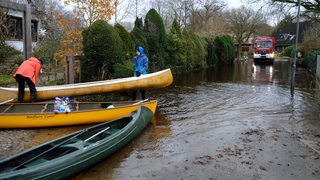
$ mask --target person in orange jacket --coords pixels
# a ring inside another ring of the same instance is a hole
[[[13,76],[16,80],[18,83],[18,102],[22,103],[23,101],[24,94],[25,88],[25,82],[26,82],[29,88],[30,92],[30,101],[35,103],[36,99],[36,95],[37,91],[35,86],[40,72],[41,68],[43,64],[43,60],[40,58],[30,57],[30,58],[24,61],[19,67],[16,72]]]

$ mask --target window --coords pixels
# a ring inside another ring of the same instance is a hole
[[[256,46],[254,47],[263,48],[268,48],[272,47],[272,42],[268,41],[264,41],[260,42],[256,42],[254,45]]]
[[[9,34],[6,35],[8,35],[7,40],[19,41],[23,41],[23,22],[22,18],[18,17],[10,16],[8,18],[7,25],[9,30]],[[35,42],[37,41],[37,37],[38,33],[37,28],[38,30],[38,21],[32,20],[31,23],[31,31],[32,41]]]
[[[22,29],[22,18],[14,17],[9,17],[8,20],[8,26],[9,30],[8,39],[11,40],[23,40]]]

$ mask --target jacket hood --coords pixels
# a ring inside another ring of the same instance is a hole
[[[144,54],[144,49],[140,46],[139,45],[136,49],[139,53],[140,51],[140,55]]]
[[[37,58],[33,57],[31,57],[27,60],[32,61],[38,63],[40,63],[42,66],[43,62],[41,62],[41,60]]]

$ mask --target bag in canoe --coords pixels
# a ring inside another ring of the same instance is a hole
[[[72,105],[70,100],[68,96],[64,97],[61,97],[63,98],[57,97],[56,97],[54,101],[53,112],[56,113],[64,112],[67,113],[72,112]]]

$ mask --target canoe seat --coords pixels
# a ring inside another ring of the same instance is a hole
[[[64,148],[69,149],[71,149],[69,148],[74,149],[82,149],[90,145],[92,143],[83,141],[79,141],[74,143],[62,145],[58,148],[66,149]]]

